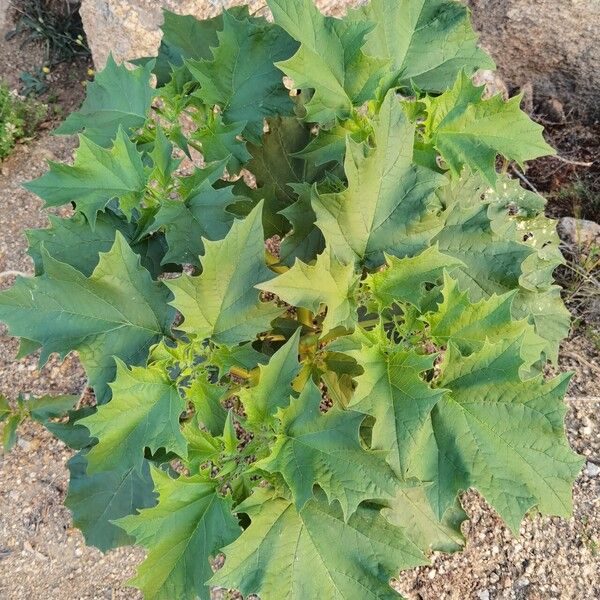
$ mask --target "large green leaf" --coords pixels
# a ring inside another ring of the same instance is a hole
[[[227,10],[223,15],[223,30],[218,32],[218,45],[212,49],[213,60],[187,60],[186,64],[192,74],[201,86],[197,94],[207,105],[219,105],[224,123],[246,123],[245,135],[255,143],[259,143],[262,136],[264,118],[269,116],[291,114],[293,106],[288,90],[284,87],[281,72],[274,66],[275,62],[289,58],[297,48],[297,44],[281,29],[262,19],[244,17],[239,19]]]
[[[435,356],[419,355],[415,350],[398,347],[388,349],[385,337],[382,333],[363,337],[360,349],[348,352],[364,370],[364,374],[359,377],[355,393],[350,403],[350,408],[373,416],[375,420],[373,428],[371,445],[373,449],[388,452],[387,460],[400,478],[406,477],[409,466],[408,459],[417,443],[414,432],[420,430],[428,419],[431,411],[443,395],[443,390],[430,388],[420,374],[432,368]]]
[[[203,271],[199,277],[184,276],[166,283],[175,295],[172,305],[181,312],[185,320],[179,329],[202,338],[210,338],[218,343],[233,345],[254,339],[257,334],[268,329],[271,321],[283,310],[271,304],[261,302],[256,285],[268,279],[271,273],[265,265],[265,253],[262,222],[261,223],[262,202],[244,220],[236,221],[225,238],[216,242],[204,240],[206,254],[201,260]]]
[[[513,319],[512,306],[516,292],[510,292],[502,296],[494,296],[476,303],[471,303],[468,292],[461,292],[456,281],[446,275],[443,290],[443,302],[426,319],[430,326],[430,334],[439,345],[447,346],[451,341],[465,356],[481,348],[487,340],[495,342],[522,334],[526,335],[522,350],[525,369],[538,361],[546,345],[545,340],[536,334],[533,326],[522,320]]]
[[[375,24],[375,29],[367,36],[365,51],[369,54],[390,60],[389,75],[385,76],[382,85],[384,93],[393,86],[411,89],[413,85],[422,90],[430,92],[442,92],[454,83],[459,72],[464,69],[470,74],[477,70],[494,68],[494,63],[488,55],[477,47],[477,37],[471,25],[467,7],[454,0],[372,0],[369,4],[351,13],[354,18],[367,19]]]
[[[211,115],[208,122],[194,132],[193,139],[200,142],[204,159],[208,162],[226,160],[227,167],[230,174],[237,175],[245,164],[250,160],[251,156],[246,147],[246,143],[240,138],[246,126],[246,122],[225,124],[220,113]]]
[[[457,259],[439,252],[437,245],[433,245],[416,256],[399,259],[393,256],[385,255],[387,268],[367,277],[366,284],[370,289],[381,308],[388,308],[397,302],[408,302],[419,309],[425,295],[425,284],[434,284],[441,280],[444,269],[461,264]]]
[[[223,28],[223,16],[219,15],[210,19],[199,20],[190,15],[180,15],[167,10],[163,10],[164,21],[161,27],[163,35],[153,71],[157,78],[157,86],[161,87],[170,81],[174,69],[184,64],[184,59],[210,59],[212,54],[210,49],[218,44],[217,32]],[[248,14],[248,7],[234,7],[230,11],[238,13],[241,17]],[[150,59],[141,59],[144,64]]]
[[[521,355],[522,336],[495,342],[486,342],[481,349],[466,357],[451,343],[441,366],[442,373],[438,384],[448,391],[434,407],[428,420],[420,430],[413,429],[412,434],[418,442],[409,457],[409,473],[424,481],[434,482],[427,492],[438,518],[453,504],[458,493],[471,487],[478,489],[514,532],[518,532],[521,521],[528,510],[535,507],[545,514],[569,516],[572,508],[572,486],[583,462],[569,447],[564,430],[565,407],[563,399],[570,378],[566,374],[547,382],[540,376],[522,381],[518,375],[523,362]]]
[[[499,94],[487,100],[482,100],[483,87],[477,88],[465,74],[460,73],[453,88],[436,97],[427,99],[428,123],[427,136],[455,174],[459,175],[465,165],[474,173],[481,173],[493,187],[496,182],[495,160],[499,154],[510,160],[514,160],[521,164],[528,160],[555,153],[551,146],[546,143],[542,135],[543,127],[535,123],[520,108],[521,97],[517,96],[505,102]]]
[[[109,251],[114,243],[117,230],[123,235],[134,252],[140,255],[141,263],[156,278],[160,273],[160,266],[164,253],[160,235],[136,242],[136,226],[119,217],[111,210],[98,214],[93,230],[83,214],[77,213],[68,219],[60,218],[54,215],[48,215],[52,227],[44,229],[31,229],[26,231],[29,244],[28,252],[34,261],[36,276],[43,273],[43,249],[56,260],[70,265],[89,278],[99,261],[100,253]]]
[[[128,364],[141,364],[145,362],[149,349],[170,327],[173,311],[168,307],[169,291],[162,283],[152,281],[150,275],[140,264],[139,257],[130,249],[122,235],[118,232],[110,252],[101,255],[98,264],[89,279],[72,267],[45,254],[43,258],[43,275],[33,278],[19,278],[13,288],[0,294],[0,318],[7,323],[12,334],[37,342],[42,348],[41,362],[45,361],[51,353],[56,352],[62,356],[74,350],[78,352],[99,401],[106,401],[109,391],[106,384],[114,378],[116,366],[113,357],[119,357]]]
[[[204,240],[220,240],[229,232],[234,220],[234,215],[226,209],[240,199],[233,194],[231,186],[215,189],[212,184],[218,179],[221,171],[217,169],[200,183],[182,200],[164,199],[148,230],[153,231],[159,229],[163,229],[169,249],[163,259],[163,264],[192,264],[200,267],[199,255],[204,253]]]
[[[316,216],[311,204],[311,199],[313,192],[313,187],[306,183],[304,184],[290,184],[299,197],[293,204],[279,212],[291,223],[292,230],[283,240],[280,247],[280,262],[291,267],[296,259],[309,263],[325,250],[325,242],[321,231],[315,226]]]
[[[135,367],[130,370],[121,361],[117,360],[116,380],[111,384],[112,398],[108,404],[100,407],[96,413],[80,421],[98,441],[87,454],[88,474],[114,470],[125,471],[131,468],[141,469],[144,461],[144,452],[147,447],[153,455],[162,448],[169,452],[173,452],[186,459],[187,449],[186,441],[180,431],[179,419],[186,406],[174,383],[161,368],[151,366],[146,368]]]
[[[298,195],[305,185],[313,183],[319,178],[320,170],[313,167],[307,160],[293,156],[297,151],[302,149],[308,142],[310,135],[309,129],[295,117],[276,117],[268,120],[269,131],[264,134],[260,145],[247,145],[253,158],[247,165],[247,169],[255,176],[258,188],[256,192],[258,198],[266,200],[263,220],[266,236],[276,235],[284,236],[289,229],[288,221],[280,213],[297,201]]]
[[[415,126],[409,122],[394,92],[389,92],[374,123],[375,149],[370,149],[364,144],[357,144],[348,138],[345,169],[348,180],[348,189],[339,193],[321,195],[313,199],[313,207],[317,216],[317,225],[322,231],[333,255],[344,262],[362,261],[371,267],[382,265],[385,252],[399,256],[416,254],[427,247],[431,238],[442,229],[443,222],[438,215],[439,203],[433,193],[445,181],[441,175],[413,163],[412,157]]]
[[[223,550],[226,555],[225,566],[210,579],[211,584],[240,590],[243,595],[256,594],[263,600],[304,600],[308,598],[379,600],[392,600],[399,597],[389,586],[389,579],[400,570],[427,563],[420,550],[406,536],[403,530],[388,523],[380,514],[378,509],[368,505],[359,508],[346,524],[339,509],[328,506],[324,499],[312,499],[299,514],[291,501],[271,496],[265,490],[256,492],[238,510],[248,513],[252,522],[239,539]]]
[[[217,495],[215,484],[202,475],[193,477],[181,477],[173,479],[161,471],[154,469],[152,475],[159,497],[159,502],[155,507],[144,510],[139,514],[119,519],[118,524],[134,537],[137,544],[146,547],[149,551],[136,576],[130,583],[141,589],[146,600],[194,600],[198,597],[203,600],[211,600],[210,589],[205,583],[212,573],[209,559],[217,554],[219,548],[234,541],[239,536],[240,528],[231,512],[231,499]]]
[[[496,216],[495,207],[491,206],[485,195],[487,189],[476,180],[463,176],[462,180],[455,181],[441,191],[442,200],[446,207],[444,227],[433,241],[439,244],[440,251],[458,259],[464,264],[449,268],[449,273],[458,280],[462,288],[470,291],[471,299],[477,301],[495,294],[501,295],[518,288],[524,261],[536,251],[523,242],[523,236],[519,239],[497,234],[491,217]],[[510,218],[507,211],[504,218]]]
[[[323,16],[312,0],[267,0],[276,22],[301,44],[298,52],[290,59],[278,63],[278,67],[294,81],[295,87],[315,89],[313,98],[306,104],[306,120],[311,122],[330,123],[336,118],[344,119],[350,115],[354,106],[359,106],[373,97],[388,61],[366,56],[362,50],[366,35],[372,28],[372,23],[347,19],[341,20]]]
[[[104,209],[111,200],[118,199],[121,209],[130,215],[132,208],[138,205],[144,194],[147,181],[141,157],[135,146],[126,135],[123,130],[119,129],[113,147],[107,150],[81,135],[80,145],[76,153],[74,166],[50,162],[50,171],[39,178],[26,184],[26,188],[39,196],[46,202],[46,206],[59,206],[71,202],[75,204],[77,210],[85,215],[93,229],[96,219],[96,214]]]
[[[88,85],[87,96],[79,110],[70,114],[55,133],[69,135],[84,131],[86,137],[96,144],[105,147],[110,146],[119,128],[123,129],[127,135],[144,125],[155,93],[150,84],[153,60],[144,66],[131,69],[123,65],[117,65],[111,55],[109,55],[105,68],[97,74],[94,81]]]
[[[441,251],[459,259],[465,265],[449,268],[451,277],[457,280],[461,289],[469,292],[472,302],[518,290],[512,306],[515,318],[520,319],[526,317],[535,325],[537,334],[547,341],[544,351],[547,357],[556,362],[560,342],[567,335],[570,325],[570,316],[561,300],[559,288],[553,284],[553,270],[561,261],[554,223],[543,216],[543,205],[538,196],[528,194],[516,183],[503,178],[498,183],[498,188],[492,191],[479,177],[463,173],[462,177],[437,192],[445,208],[445,226],[435,239]]]
[[[360,443],[359,430],[366,416],[358,412],[345,410],[335,407],[325,414],[320,413],[320,405],[322,400],[320,391],[313,382],[309,381],[298,398],[292,399],[289,407],[279,411],[278,416],[280,424],[271,454],[256,464],[258,468],[281,474],[291,491],[297,510],[301,510],[313,497],[313,487],[318,484],[327,496],[329,502],[339,501],[346,522],[362,501],[392,499],[395,489],[395,476],[385,461],[385,453],[367,450]]]
[[[129,468],[124,471],[113,471],[97,473],[90,476],[86,472],[87,464],[84,453],[80,452],[71,459],[68,464],[70,475],[69,490],[64,504],[72,511],[74,526],[81,530],[87,543],[96,547],[103,551],[133,543],[134,538],[112,522],[117,519],[134,513],[138,510],[152,506],[156,503],[156,499],[148,462],[144,461],[141,469]]]
[[[343,327],[349,330],[353,329],[357,321],[357,304],[355,298],[355,292],[359,282],[359,276],[355,271],[354,263],[343,264],[326,249],[323,254],[318,256],[314,265],[308,265],[297,259],[292,268],[274,279],[258,285],[258,288],[275,294],[284,301],[294,306],[306,308],[316,313],[324,305],[327,309],[327,313],[323,322],[323,333],[325,334],[336,327]]]
[[[271,424],[278,409],[288,406],[292,389],[292,383],[300,369],[298,358],[299,352],[300,328],[294,334],[270,359],[267,365],[259,365],[258,383],[251,387],[242,389],[239,394],[249,421],[252,425]]]
[[[389,508],[382,509],[382,515],[393,524],[408,532],[412,540],[417,544],[419,548],[445,552],[456,552],[463,548],[465,541],[460,528],[462,523],[468,518],[458,501],[445,512],[441,520],[437,518],[426,495],[427,485],[409,485],[397,487],[397,493],[394,499],[389,504]]]

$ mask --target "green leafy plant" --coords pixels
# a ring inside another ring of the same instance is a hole
[[[44,119],[47,113],[47,106],[32,99],[24,98],[10,91],[4,83],[0,82],[0,160],[8,156],[19,140],[33,136],[37,127]]]
[[[564,432],[564,395],[570,376],[543,377],[544,363],[554,361],[570,323],[552,274],[562,260],[553,222],[544,217],[544,200],[495,170],[498,157],[519,163],[552,152],[540,130],[519,108],[519,99],[484,98],[469,75],[494,64],[477,46],[466,7],[452,0],[408,1],[375,0],[340,20],[323,16],[310,0],[268,0],[274,24],[239,7],[204,22],[166,12],[160,53],[131,70],[111,60],[89,87],[86,102],[61,127],[59,133],[82,133],[74,165],[51,163],[49,173],[27,185],[50,206],[75,205],[72,218],[51,217],[51,228],[28,232],[36,277],[22,278],[0,296],[0,316],[22,341],[22,355],[39,349],[42,363],[52,353],[78,352],[96,394],[97,407],[72,410],[57,435],[79,451],[70,462],[71,480],[66,502],[88,542],[103,550],[135,542],[149,551],[133,582],[150,599],[210,598],[210,585],[234,589],[263,598],[393,598],[389,581],[399,570],[425,564],[431,550],[456,551],[462,546],[460,493],[477,488],[516,534],[528,511],[567,516],[571,510],[571,486],[583,462],[569,447]],[[219,553],[224,553],[224,567],[212,574]]]

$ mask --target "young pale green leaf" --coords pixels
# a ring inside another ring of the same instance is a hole
[[[405,532],[386,521],[377,508],[367,505],[359,508],[346,523],[339,509],[327,505],[323,497],[309,501],[301,512],[297,512],[292,502],[272,496],[268,491],[257,490],[238,510],[248,513],[253,522],[234,543],[222,550],[226,555],[225,565],[210,579],[209,584],[240,590],[243,595],[256,594],[263,600],[304,600],[308,598],[379,600],[393,600],[399,597],[389,585],[389,580],[398,570],[426,564],[427,560],[414,543],[407,538]]]
[[[239,395],[247,415],[248,422],[253,425],[268,424],[273,423],[273,418],[278,409],[288,406],[292,389],[292,383],[300,369],[298,359],[299,351],[300,329],[297,329],[293,336],[272,356],[267,365],[260,365],[257,385],[241,390]]]
[[[316,313],[324,305],[327,309],[327,313],[323,322],[323,335],[337,327],[343,327],[349,330],[354,328],[357,322],[357,306],[354,294],[358,285],[360,276],[356,273],[354,263],[345,264],[341,262],[326,249],[323,254],[318,256],[314,265],[308,265],[297,259],[294,265],[291,269],[271,280],[256,286],[262,290],[275,294],[284,301],[294,306],[306,308]]]
[[[405,350],[400,347],[387,351],[381,342],[377,344],[365,337],[361,349],[348,352],[364,370],[364,374],[359,377],[355,394],[350,403],[350,408],[375,417],[372,435],[371,448],[389,453],[387,459],[399,478],[405,479],[409,465],[408,459],[417,443],[414,432],[420,430],[428,419],[432,409],[440,400],[444,393],[443,389],[432,389],[423,379],[420,373],[432,369],[435,356],[419,355],[413,349]]]
[[[362,50],[366,34],[373,28],[369,21],[360,22],[347,19],[341,20],[323,16],[312,0],[267,0],[276,22],[301,44],[294,57],[276,64],[293,81],[296,88],[309,88],[314,90],[314,97],[305,105],[306,113],[305,119],[310,122],[331,123],[337,118],[342,119],[349,117],[354,106],[359,106],[372,98],[387,65],[388,61],[366,56]]]
[[[192,474],[197,474],[201,466],[209,461],[217,459],[223,449],[220,441],[204,430],[200,429],[198,419],[195,417],[183,425],[182,432],[187,444],[187,457],[183,462]]]
[[[144,194],[147,181],[141,157],[135,145],[126,135],[123,129],[119,129],[113,145],[109,150],[80,135],[80,145],[76,153],[74,166],[50,162],[50,171],[41,177],[26,184],[26,188],[36,194],[46,202],[46,206],[59,206],[71,202],[75,203],[77,210],[85,215],[90,224],[94,228],[97,213],[104,210],[111,200],[118,199],[121,210],[130,216],[132,209],[138,205]]]
[[[442,300],[436,311],[423,318],[430,324],[430,334],[435,342],[443,346],[453,343],[465,356],[483,347],[487,340],[494,342],[516,337],[520,334],[526,335],[522,350],[524,362],[523,368],[527,369],[539,360],[547,342],[535,333],[534,327],[525,321],[513,319],[512,306],[516,292],[510,292],[502,296],[492,296],[475,304],[470,302],[468,292],[460,292],[457,282],[445,274]]]
[[[230,347],[226,346],[220,346],[212,351],[208,362],[219,369],[219,376],[222,377],[228,375],[233,367],[239,367],[249,371],[261,364],[265,364],[268,360],[268,357],[254,349],[251,343],[248,343],[237,346]]]
[[[564,431],[565,406],[563,400],[570,376],[560,376],[546,383],[541,376],[525,380],[520,380],[522,336],[493,343],[487,341],[481,349],[465,358],[452,343],[445,355],[439,384],[448,390],[436,405],[421,430],[413,429],[412,434],[419,442],[411,453],[409,473],[424,481],[433,482],[427,493],[439,518],[453,504],[458,493],[471,487],[478,489],[515,533],[528,510],[535,507],[544,514],[569,516],[572,508],[572,486],[584,461],[570,449]]]
[[[136,543],[149,549],[147,557],[139,568],[136,576],[130,583],[141,589],[146,600],[195,600],[198,596],[202,600],[211,600],[210,589],[205,583],[212,573],[209,559],[217,554],[219,548],[234,541],[239,536],[240,528],[231,511],[231,499],[217,495],[215,484],[203,476],[173,478],[159,470],[153,469],[152,476],[160,499],[156,506],[118,520],[118,525],[135,538]]]
[[[169,186],[173,184],[173,174],[181,164],[182,160],[174,157],[173,154],[174,147],[167,137],[162,127],[157,124],[154,136],[153,147],[148,154],[152,162],[152,167],[149,178],[150,182],[156,182],[160,190],[168,190]]]
[[[206,378],[201,376],[196,378],[186,391],[186,398],[191,401],[195,409],[197,418],[203,426],[207,428],[210,433],[215,436],[220,435],[223,431],[227,414],[221,402],[224,397],[225,392],[225,388],[210,383]]]
[[[148,461],[144,461],[141,469],[129,468],[124,471],[101,472],[90,476],[86,472],[87,463],[84,452],[77,453],[68,463],[70,474],[69,488],[65,503],[72,513],[74,526],[81,530],[87,543],[96,547],[105,552],[113,548],[132,544],[135,540],[112,521],[134,513],[138,510],[152,506],[156,503],[156,498]]]
[[[187,60],[186,65],[201,87],[196,94],[209,106],[219,105],[223,120],[226,124],[245,123],[245,136],[258,145],[262,136],[264,119],[269,116],[292,114],[293,105],[288,90],[284,87],[281,73],[273,63],[290,57],[298,46],[284,31],[263,19],[249,18],[238,18],[227,10],[223,15],[223,30],[217,33],[219,44],[212,49],[213,60]]]
[[[116,380],[111,384],[112,398],[108,404],[100,407],[96,413],[80,421],[98,441],[90,450],[86,457],[88,464],[87,474],[92,474],[105,471],[124,471],[132,467],[138,470],[142,468],[146,447],[153,454],[161,448],[174,453],[185,459],[187,452],[187,444],[180,431],[179,418],[185,409],[185,402],[180,396],[174,383],[162,369],[154,367],[134,367],[130,370],[121,361],[117,360]]]
[[[385,461],[385,453],[369,451],[361,445],[359,431],[366,415],[334,407],[325,414],[320,413],[320,405],[322,400],[320,391],[313,382],[309,381],[298,398],[292,399],[289,407],[279,411],[278,416],[280,424],[271,454],[257,463],[257,467],[271,473],[280,473],[290,489],[298,512],[313,498],[313,487],[318,484],[325,493],[329,502],[338,501],[346,521],[357,509],[361,502],[372,500],[390,500],[394,495],[396,485],[394,474]]]
[[[17,430],[19,426],[25,418],[22,414],[13,414],[8,416],[4,422],[2,433],[2,448],[5,453],[10,452],[16,443],[18,438]]]
[[[140,128],[145,124],[155,91],[150,84],[153,60],[144,66],[131,69],[123,65],[117,65],[111,55],[109,55],[105,68],[96,74],[95,80],[87,86],[87,96],[79,110],[70,114],[55,132],[59,134],[71,135],[83,131],[88,139],[102,147],[109,147],[121,127],[128,136],[134,130]]]
[[[462,264],[458,259],[441,253],[435,244],[416,256],[399,259],[395,257],[386,255],[386,262],[387,268],[367,277],[366,284],[379,304],[381,308],[388,308],[397,302],[407,302],[420,309],[425,292],[424,284],[435,284],[439,282],[445,269]]]
[[[412,158],[415,126],[409,122],[394,92],[389,92],[373,125],[376,148],[371,149],[348,139],[345,166],[349,189],[339,193],[320,195],[313,199],[313,207],[317,216],[317,225],[322,231],[333,255],[345,263],[358,260],[370,267],[380,266],[384,259],[384,252],[398,256],[413,255],[426,248],[431,240],[442,228],[443,222],[438,215],[440,206],[433,192],[446,181],[439,174],[414,164]]]
[[[225,452],[230,455],[235,454],[239,441],[236,432],[235,424],[232,411],[230,410],[227,414],[222,435]]]
[[[262,206],[261,202],[244,220],[236,221],[227,235],[221,242],[204,241],[206,253],[201,260],[203,271],[199,277],[183,276],[165,283],[176,295],[171,304],[183,314],[185,320],[179,328],[184,332],[211,339],[218,343],[232,345],[251,340],[259,333],[268,329],[271,321],[283,310],[273,305],[261,302],[255,286],[268,279],[271,273],[266,267],[263,231],[261,220]]]
[[[457,176],[466,165],[473,173],[481,173],[493,187],[497,178],[495,167],[496,158],[499,154],[522,165],[525,161],[556,153],[546,142],[542,135],[543,127],[533,122],[520,108],[521,97],[517,96],[505,102],[499,94],[487,100],[482,99],[483,87],[477,89],[463,71],[458,77],[454,87],[438,97],[427,99],[429,122],[428,136],[450,168]]]
[[[43,274],[35,278],[22,278],[9,290],[0,294],[0,319],[7,323],[12,334],[37,342],[42,348],[41,362],[45,361],[51,353],[56,352],[63,356],[74,349],[78,352],[98,399],[102,404],[108,397],[107,383],[114,379],[115,369],[114,355],[129,364],[141,364],[145,362],[150,346],[158,341],[169,328],[172,320],[172,311],[167,304],[170,293],[162,283],[152,281],[149,273],[141,267],[139,258],[130,248],[118,231],[113,245],[109,253],[101,254],[98,264],[89,278],[70,266],[54,259],[47,254],[43,258]]]
[[[479,69],[492,69],[495,65],[489,56],[477,46],[477,37],[470,22],[468,8],[455,0],[372,0],[367,5],[350,13],[353,18],[371,21],[376,27],[367,36],[365,47],[366,53],[390,60],[389,73],[384,78],[382,84],[383,94],[391,87],[399,87],[412,90],[413,86],[426,92],[443,92],[454,83],[458,74],[464,69],[470,74]]]

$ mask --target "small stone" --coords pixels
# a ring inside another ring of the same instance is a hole
[[[517,580],[516,585],[518,588],[522,588],[526,587],[530,585],[530,580],[526,577],[522,577]]]
[[[585,472],[586,475],[591,478],[595,478],[599,476],[600,474],[600,466],[588,461],[586,465]]]
[[[564,123],[566,120],[566,116],[563,104],[556,97],[550,97],[543,105],[543,110],[548,118],[552,121],[556,123]]]
[[[490,594],[488,590],[484,590],[477,593],[477,596],[479,600],[490,600]]]
[[[436,577],[436,573],[437,574],[435,569],[432,569],[428,574],[428,578],[432,580]]]
[[[587,248],[596,244],[600,244],[600,225],[592,221],[568,217],[560,218],[558,225],[558,232],[561,239],[566,243],[573,246],[581,246]]]

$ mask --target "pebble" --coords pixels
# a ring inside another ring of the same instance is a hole
[[[530,585],[530,580],[526,577],[522,577],[518,579],[516,583],[517,587],[522,588],[526,587]]]
[[[600,474],[600,466],[588,461],[586,466],[585,473],[588,477],[593,478],[597,478]]]
[[[488,590],[484,590],[477,593],[477,596],[479,600],[490,600],[490,593]]]

